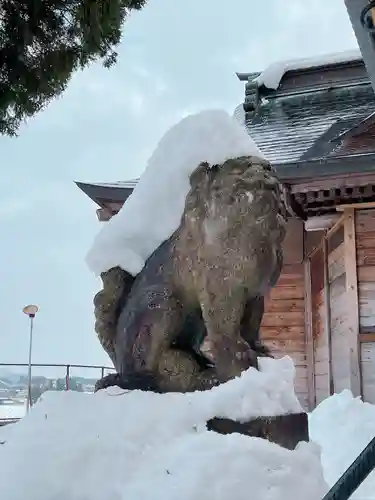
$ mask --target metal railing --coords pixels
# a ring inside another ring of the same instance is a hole
[[[65,368],[65,377],[67,385],[66,389],[69,390],[70,369],[74,368],[87,369],[91,369],[100,370],[100,377],[104,376],[106,371],[112,371],[116,370],[112,367],[110,367],[99,365],[91,365],[69,364],[46,364],[32,363],[30,367],[55,368]],[[0,367],[28,367],[28,363],[16,363],[18,364],[10,363],[0,363]]]
[[[44,376],[46,379],[53,378],[60,380],[65,378],[65,387],[59,390],[65,390],[67,391],[71,389],[72,369],[78,369],[83,370],[88,369],[97,371],[97,379],[104,377],[109,372],[116,370],[112,367],[97,365],[66,364],[49,364],[31,363],[31,369],[40,368],[64,368],[64,373],[61,377],[40,375],[34,375],[35,377]],[[0,367],[15,368],[28,368],[28,363],[0,363]],[[20,418],[11,417],[7,418],[0,418],[0,426],[18,421]],[[77,376],[73,378],[85,378],[81,375]],[[25,390],[31,389],[25,385]],[[95,377],[89,377],[94,379]]]
[[[333,487],[329,491],[323,499],[324,500],[348,500],[375,468],[375,438],[373,438],[367,446],[339,479]]]

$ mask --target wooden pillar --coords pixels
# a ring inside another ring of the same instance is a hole
[[[308,407],[309,411],[313,410],[316,405],[315,376],[314,351],[313,333],[312,326],[313,321],[312,314],[312,305],[311,282],[311,262],[308,257],[304,262],[304,282],[305,316],[305,330],[306,352],[308,387]]]
[[[332,364],[332,346],[331,323],[331,316],[330,293],[329,273],[328,260],[328,243],[327,238],[323,238],[323,254],[324,276],[324,298],[325,320],[325,335],[327,339],[328,345],[328,371],[329,387],[330,395],[334,395],[334,386]]]
[[[348,344],[350,375],[350,389],[355,397],[362,395],[361,381],[360,358],[359,333],[359,312],[358,295],[357,272],[356,245],[355,222],[355,208],[346,208],[344,212],[344,234],[345,256],[346,284],[346,292],[348,311],[347,333],[346,337]]]

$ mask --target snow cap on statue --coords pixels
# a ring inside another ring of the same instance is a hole
[[[159,142],[134,190],[117,215],[113,217],[101,228],[87,256],[87,264],[94,274],[98,276],[111,268],[118,266],[133,275],[138,274],[153,251],[172,235],[179,226],[183,212],[186,197],[190,187],[189,176],[199,164],[204,161],[212,165],[224,163],[228,159],[244,156],[264,157],[241,124],[223,110],[207,110],[186,117],[168,130]]]

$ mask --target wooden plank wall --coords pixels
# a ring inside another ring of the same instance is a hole
[[[261,328],[261,337],[264,342],[271,350],[272,354],[276,357],[290,356],[293,360],[296,368],[295,389],[303,408],[308,409],[308,391],[305,334],[304,276],[303,257],[303,226],[301,221],[290,219],[284,247],[284,265],[282,274],[276,286],[266,299],[265,310]]]
[[[311,258],[312,327],[314,351],[314,384],[315,404],[318,404],[334,392],[338,393],[345,389],[350,389],[354,390],[351,342],[351,335],[357,335],[353,326],[354,311],[351,311],[351,303],[355,307],[356,302],[350,294],[353,290],[348,290],[348,283],[347,270],[353,267],[352,259],[348,263],[348,237],[344,234],[348,229],[344,222],[327,238],[327,243],[323,242]]]
[[[362,382],[363,400],[370,403],[375,404],[375,342],[361,342],[361,358],[362,378]]]
[[[266,299],[265,308],[260,334],[263,341],[271,350],[272,354],[276,357],[290,356],[293,360],[296,368],[295,389],[303,407],[308,409],[308,394],[304,320],[305,316],[304,299],[303,238],[303,224],[300,220],[290,219],[288,223],[287,233],[284,245],[284,264],[283,271],[277,284]]]
[[[375,210],[363,210],[357,211],[356,218],[356,233],[357,255],[357,267],[358,283],[359,305],[360,333],[375,333]]]
[[[375,209],[368,210],[358,210],[356,213],[356,235],[357,257],[358,292],[359,300],[359,319],[361,343],[361,352],[362,386],[363,397],[365,401],[375,403],[375,293]]]
[[[349,345],[347,341],[348,325],[350,317],[346,289],[345,245],[344,238],[344,228],[342,225],[329,241],[328,250],[328,269],[330,293],[329,294],[330,320],[331,352],[331,365],[333,384],[333,390],[336,394],[347,388],[350,388],[350,366]]]
[[[305,329],[303,317],[305,307],[303,269],[297,249],[299,245],[295,244],[293,258],[295,262],[288,262],[278,284],[271,294],[262,326],[262,336],[276,356],[288,354],[294,359],[296,366],[296,390],[304,407],[308,408],[308,376],[313,389],[313,404],[318,404],[332,393],[338,393],[345,389],[351,389],[356,395],[361,393],[365,401],[375,403],[375,209],[355,211],[352,209],[344,213],[343,222],[327,238],[327,242],[314,251],[310,261],[311,291],[308,295],[311,308],[307,330],[311,328],[312,346],[311,363],[313,368],[307,369]],[[311,249],[319,244],[319,234],[304,243]],[[298,240],[289,233],[289,245]],[[292,255],[292,251],[286,249],[287,255]],[[358,364],[360,357],[360,371]]]

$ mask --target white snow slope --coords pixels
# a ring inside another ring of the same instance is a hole
[[[353,462],[366,446],[375,436],[375,405],[363,402],[358,398],[354,398],[349,390],[345,390],[325,400],[315,409],[309,417],[310,438],[320,445],[322,450],[322,462],[325,478],[328,484],[332,486]],[[352,496],[350,500],[375,500],[375,472],[372,473]]]
[[[46,393],[21,422],[0,429],[0,464],[0,498],[8,500],[142,500],[250,500],[283,500],[287,499],[320,500],[327,490],[320,461],[319,447],[311,443],[300,443],[293,452],[265,440],[234,434],[226,436],[207,431],[206,421],[213,416],[246,419],[259,415],[283,414],[302,410],[293,391],[294,366],[289,357],[278,360],[261,360],[261,372],[251,369],[235,380],[204,393],[161,395],[136,391],[126,392],[113,388],[92,395],[72,392],[62,393],[54,392]]]
[[[247,155],[263,156],[244,127],[223,110],[207,110],[184,118],[170,129],[162,138],[148,162],[145,170],[131,195],[118,213],[102,226],[86,258],[87,264],[95,276],[117,265],[135,276],[141,271],[147,259],[159,245],[169,238],[178,227],[183,213],[186,196],[190,188],[189,176],[203,160],[211,164],[219,164],[230,158]]]

